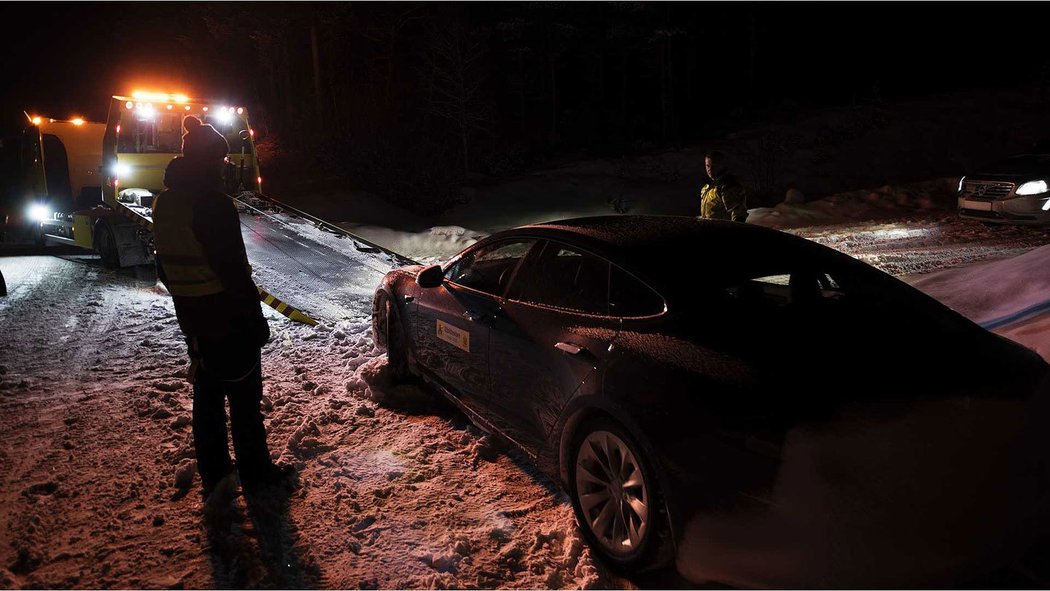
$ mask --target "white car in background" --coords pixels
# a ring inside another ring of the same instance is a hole
[[[1050,153],[1031,153],[1013,156],[985,167],[980,172],[961,177],[958,190],[958,210],[960,217],[978,220],[989,223],[1039,225],[1050,223]]]

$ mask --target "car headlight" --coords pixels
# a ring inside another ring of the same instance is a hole
[[[130,175],[131,169],[130,165],[126,164],[119,163],[114,165],[112,170],[113,174],[119,178],[125,178]]]
[[[43,204],[36,203],[29,206],[27,214],[29,219],[36,222],[42,222],[51,217],[51,211],[49,207]]]
[[[966,178],[964,175],[960,180],[959,182],[957,191],[961,193],[962,192],[963,192],[965,180]]]
[[[1046,180],[1039,180],[1035,181],[1030,181],[1022,184],[1016,189],[1016,194],[1023,196],[1040,194],[1048,192],[1048,186]]]

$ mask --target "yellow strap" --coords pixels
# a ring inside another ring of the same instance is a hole
[[[261,301],[292,320],[312,326],[315,326],[319,323],[301,311],[290,305],[280,300],[260,287],[257,287]]]

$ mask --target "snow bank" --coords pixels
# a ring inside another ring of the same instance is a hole
[[[947,178],[899,186],[883,186],[878,188],[839,193],[807,203],[781,203],[773,207],[749,209],[748,223],[781,229],[803,226],[826,225],[861,220],[870,220],[914,215],[918,213],[943,210],[951,203],[958,179]]]
[[[1043,317],[1050,309],[1050,244],[1012,258],[940,271],[909,279],[911,284],[976,322],[996,326],[996,331],[1032,348],[1050,360],[1050,334],[1041,330],[1046,321]]]
[[[409,232],[374,226],[365,226],[345,223],[340,226],[372,242],[376,243],[424,264],[433,264],[447,259],[479,240],[488,234],[456,226],[438,226],[419,233]]]

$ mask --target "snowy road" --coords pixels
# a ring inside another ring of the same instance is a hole
[[[897,221],[839,224],[795,229],[790,232],[849,254],[896,276],[916,275],[991,259],[1015,256],[1039,246],[1050,243],[1050,234],[1045,229],[1013,226],[999,226],[991,227],[944,214],[919,216]]]
[[[92,258],[27,256],[0,258],[11,294],[0,300],[0,427],[5,443],[0,449],[0,577],[1,587],[278,587],[391,588],[620,586],[594,564],[577,533],[569,502],[514,454],[501,453],[454,409],[414,387],[391,388],[370,337],[370,298],[388,264],[386,255],[360,252],[351,242],[308,227],[268,236],[313,272],[343,256],[349,269],[320,283],[312,272],[291,280],[264,257],[254,261],[257,281],[321,319],[317,329],[295,324],[268,310],[273,337],[264,350],[265,410],[272,455],[300,467],[302,486],[288,502],[247,506],[242,496],[216,515],[204,519],[194,477],[189,422],[190,392],[185,382],[184,348],[169,296],[151,278],[105,270]]]
[[[349,241],[304,225],[271,235],[268,227],[246,228],[246,239],[259,284],[320,318],[318,329],[297,325],[269,311],[273,337],[264,350],[265,406],[272,455],[299,466],[303,487],[286,502],[247,506],[242,496],[218,516],[203,517],[193,473],[184,351],[170,299],[152,278],[105,270],[93,259],[74,257],[0,257],[10,295],[0,299],[0,485],[0,587],[339,587],[478,588],[631,587],[594,562],[578,534],[568,501],[515,454],[500,453],[456,411],[414,387],[391,388],[371,340],[368,301],[389,261],[385,255],[361,252]],[[950,266],[1015,255],[1050,242],[1041,230],[985,227],[945,218],[919,218],[903,222],[805,228],[794,232],[845,251],[897,274],[925,273]],[[299,261],[301,271],[293,275],[267,255],[275,244]]]

